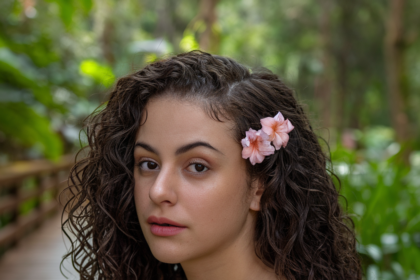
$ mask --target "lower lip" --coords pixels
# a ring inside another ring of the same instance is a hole
[[[151,233],[157,236],[173,236],[181,232],[187,228],[183,227],[167,226],[161,226],[156,224],[152,224],[151,227]]]

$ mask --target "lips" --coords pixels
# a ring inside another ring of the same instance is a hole
[[[147,220],[147,221],[150,225],[150,230],[152,234],[163,237],[172,236],[176,235],[186,229],[186,226],[183,225],[175,222],[169,219],[162,217],[163,218],[158,218],[154,216],[150,216]]]
[[[147,220],[148,223],[151,224],[156,224],[160,226],[168,226],[185,228],[186,226],[175,222],[171,220],[164,217],[159,218],[154,216],[150,216]]]

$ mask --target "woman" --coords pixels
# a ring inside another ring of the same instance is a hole
[[[268,70],[252,71],[231,59],[198,51],[194,51],[152,63],[141,70],[119,80],[104,109],[92,115],[87,126],[87,134],[89,142],[87,156],[75,165],[70,177],[73,199],[67,204],[68,218],[64,223],[76,237],[69,253],[82,279],[345,279],[361,279],[361,268],[355,248],[355,238],[350,219],[344,215],[338,202],[339,195],[326,168],[327,160],[304,112],[293,96],[293,92]]]

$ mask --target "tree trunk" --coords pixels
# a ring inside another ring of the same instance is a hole
[[[115,57],[113,51],[114,32],[115,32],[114,28],[114,24],[110,18],[105,19],[105,24],[102,35],[101,42],[102,51],[105,58],[109,65],[113,66],[115,63]]]
[[[331,111],[332,85],[331,48],[331,20],[332,2],[329,0],[321,0],[322,13],[319,22],[320,36],[322,53],[321,60],[323,71],[320,76],[316,79],[314,91],[315,99],[318,107],[321,124],[321,127],[324,128],[322,135],[326,139],[329,135],[328,130],[331,126]]]
[[[200,49],[204,51],[217,52],[219,44],[219,38],[218,34],[214,31],[214,25],[217,20],[216,10],[216,6],[219,0],[200,0],[199,15],[197,21],[202,20],[205,26],[204,31],[200,34],[199,39],[199,43]]]
[[[93,30],[97,37],[102,53],[108,64],[112,66],[115,62],[115,57],[113,51],[113,43],[115,39],[114,36],[115,35],[114,24],[111,17],[113,7],[111,2],[107,1],[95,0],[95,7],[97,7],[94,12],[94,19]]]
[[[337,71],[337,89],[335,119],[336,137],[337,143],[341,143],[341,135],[347,124],[345,123],[346,115],[346,107],[345,105],[348,99],[349,89],[349,56],[351,49],[351,36],[352,38],[351,26],[353,21],[352,16],[353,11],[352,6],[354,4],[346,0],[339,1],[340,17],[339,31],[340,35],[340,44],[336,53]]]
[[[403,65],[404,46],[403,37],[403,30],[402,21],[404,4],[405,0],[390,0],[389,11],[389,15],[387,18],[386,26],[385,49],[385,56],[390,107],[391,111],[391,118],[392,124],[397,134],[397,141],[404,141],[408,140],[408,118],[405,110],[406,108],[403,95],[404,93],[402,74],[404,70]]]
[[[179,52],[178,40],[177,36],[177,32],[172,14],[175,9],[174,5],[177,3],[173,1],[157,0],[157,8],[156,12],[158,16],[158,21],[155,28],[154,33],[154,37],[167,37],[172,45],[176,54]]]
[[[388,89],[388,93],[390,108],[392,125],[396,133],[396,139],[404,147],[410,139],[409,130],[409,120],[406,111],[407,107],[406,100],[406,91],[404,76],[404,53],[405,49],[403,29],[403,19],[405,0],[389,0],[389,13],[386,19],[386,33],[384,42],[384,46],[386,67],[386,74]],[[403,158],[404,162],[408,163],[409,150],[407,146],[403,154]]]

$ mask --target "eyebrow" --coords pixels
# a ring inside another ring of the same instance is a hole
[[[146,150],[159,156],[159,153],[153,148],[149,145],[145,143],[141,142],[136,142],[135,147],[141,147]]]
[[[183,146],[177,149],[175,153],[175,155],[179,155],[183,153],[185,153],[197,147],[205,147],[215,151],[223,155],[223,153],[208,143],[206,142],[201,141],[197,141]],[[141,147],[150,152],[155,154],[159,156],[159,154],[157,150],[149,145],[143,142],[136,142],[135,147]]]

